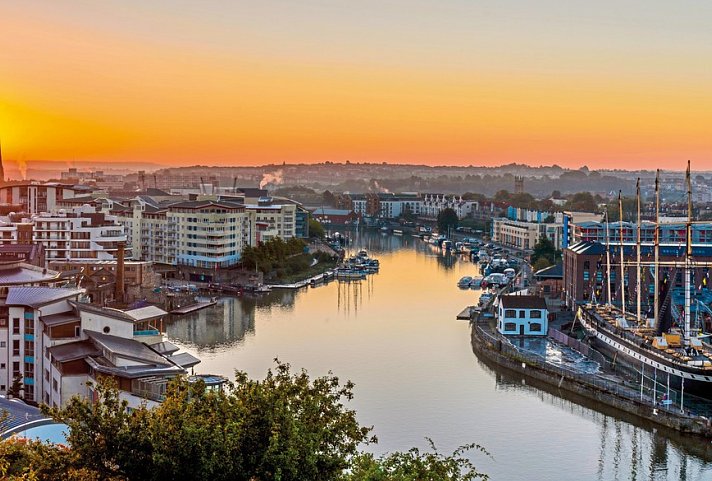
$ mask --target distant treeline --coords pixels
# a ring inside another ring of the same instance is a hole
[[[482,194],[487,197],[494,197],[496,193],[503,190],[514,191],[515,176],[511,174],[487,175],[442,176],[427,178],[412,176],[406,178],[362,179],[348,179],[336,185],[322,186],[316,184],[306,185],[311,189],[306,189],[302,186],[289,186],[289,178],[285,178],[285,184],[274,192],[279,195],[297,194],[295,198],[301,197],[306,201],[316,201],[317,197],[308,190],[321,191],[361,193],[376,192],[426,192],[459,194],[467,192]],[[588,192],[605,194],[622,190],[624,194],[635,194],[635,182],[610,175],[603,175],[598,172],[566,171],[558,177],[543,176],[539,177],[524,177],[523,190],[536,198],[547,198],[556,190],[564,195],[580,192]]]

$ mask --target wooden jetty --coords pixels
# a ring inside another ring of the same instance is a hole
[[[208,301],[203,301],[199,302],[175,309],[170,311],[170,314],[175,315],[184,315],[193,312],[215,305],[218,301],[212,299]]]
[[[479,313],[480,310],[481,309],[475,306],[468,306],[460,312],[456,317],[457,320],[471,320],[474,313]]]

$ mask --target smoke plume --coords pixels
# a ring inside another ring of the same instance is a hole
[[[263,174],[262,180],[260,181],[259,188],[261,189],[265,188],[268,184],[279,185],[283,184],[283,171],[284,170],[280,169],[271,173],[267,173]]]

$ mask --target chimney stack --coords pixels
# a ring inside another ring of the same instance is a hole
[[[0,184],[4,183],[5,181],[5,177],[3,161],[2,156],[1,145],[0,147]]]
[[[119,242],[118,244],[117,257],[115,289],[115,301],[119,303],[124,303],[124,292],[125,288],[124,281],[124,273],[125,265],[124,261],[125,249],[125,242]]]

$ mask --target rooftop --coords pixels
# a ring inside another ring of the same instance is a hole
[[[33,426],[38,426],[48,424],[54,424],[54,421],[44,416],[37,407],[30,406],[18,399],[9,399],[0,395],[0,413],[7,413],[8,417],[0,425],[0,438],[7,438],[18,432],[29,428]]]
[[[42,268],[28,263],[13,260],[9,262],[0,264],[0,284],[5,286],[14,285],[30,284],[50,282],[59,278],[59,272]]]
[[[549,266],[534,273],[534,277],[538,279],[563,279],[563,263],[560,262],[553,266]]]
[[[547,309],[546,301],[544,299],[537,296],[529,295],[504,295],[500,297],[500,301],[503,308],[539,309]]]
[[[128,339],[98,332],[89,330],[83,331],[94,341],[112,353],[119,356],[143,362],[161,366],[170,365],[167,359],[152,349],[147,345],[133,339]]]
[[[66,312],[48,315],[40,316],[40,320],[47,326],[51,326],[65,324],[71,322],[79,321],[80,317],[75,311],[70,311]]]
[[[68,288],[42,287],[33,287],[24,286],[22,287],[10,287],[7,294],[6,305],[11,306],[24,306],[36,308],[65,299],[75,298],[84,292],[84,289]]]
[[[88,340],[78,341],[58,345],[48,348],[53,360],[60,362],[65,362],[85,358],[85,357],[101,355],[101,350],[94,345],[94,343]]]

